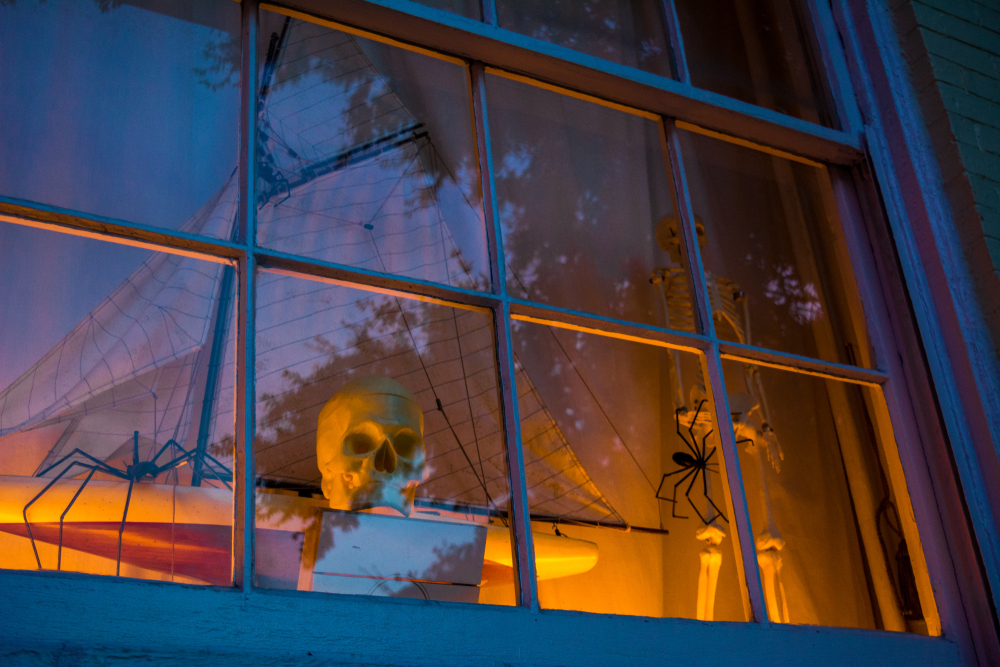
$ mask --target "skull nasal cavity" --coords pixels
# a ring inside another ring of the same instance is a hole
[[[397,463],[397,456],[388,439],[383,442],[381,446],[374,455],[373,466],[377,471],[390,474],[395,471]]]

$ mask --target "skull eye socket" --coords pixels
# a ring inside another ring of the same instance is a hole
[[[354,456],[362,456],[372,452],[376,449],[378,444],[369,434],[362,432],[356,432],[346,436],[344,440],[344,450],[346,454]]]
[[[422,439],[413,432],[408,429],[397,434],[393,439],[393,447],[399,456],[405,458],[412,458],[418,448],[422,444]]]

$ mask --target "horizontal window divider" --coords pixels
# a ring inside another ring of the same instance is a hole
[[[624,340],[696,353],[703,352],[710,347],[710,339],[702,335],[672,330],[585,313],[559,307],[543,305],[521,299],[511,298],[511,319],[571,330]]]
[[[465,66],[466,62],[461,59],[438,51],[430,50],[408,42],[403,42],[366,30],[362,30],[324,18],[315,14],[302,12],[288,7],[267,3],[261,3],[258,8],[293,18],[307,21],[336,30],[414,52],[450,62],[454,64]]]
[[[386,294],[459,308],[487,312],[501,302],[501,298],[489,292],[481,292],[383,273],[317,260],[308,259],[275,251],[264,251],[258,250],[255,255],[258,266],[267,272],[314,280],[361,290]]]
[[[719,342],[720,355],[723,359],[751,363],[762,366],[856,384],[868,386],[880,386],[889,380],[889,376],[885,371],[861,368],[835,362],[823,361],[795,354],[754,347],[736,343]]]
[[[177,231],[172,231],[141,224],[0,196],[0,220],[11,223],[78,236],[195,258],[218,263],[230,264],[245,255],[245,248],[238,244]]]
[[[659,121],[661,117],[657,114],[637,108],[627,106],[546,82],[542,80],[492,67],[485,67],[486,73],[557,93],[566,96],[602,106],[655,121]]]
[[[863,145],[860,135],[822,126],[647,72],[585,54],[447,12],[435,10],[404,0],[342,0],[334,4],[321,0],[289,0],[279,5],[266,5],[287,15],[289,9],[314,17],[393,38],[402,47],[483,62],[489,66],[628,107],[687,121],[697,125],[822,162],[850,165],[863,162]]]
[[[823,164],[794,154],[779,150],[743,139],[704,128],[681,120],[675,120],[675,126],[679,129],[699,134],[762,152],[817,168],[826,168]]]

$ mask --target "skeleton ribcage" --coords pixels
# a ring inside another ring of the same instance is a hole
[[[715,277],[707,273],[709,301],[713,317],[718,321],[728,323],[732,328],[738,342],[749,344],[748,323],[746,319],[745,297],[735,282],[721,277]],[[692,299],[686,269],[680,268],[671,268],[658,271],[663,277],[664,297],[667,315],[667,327],[682,331],[695,332],[695,318],[692,306]]]

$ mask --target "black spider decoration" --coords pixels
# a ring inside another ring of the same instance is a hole
[[[118,469],[77,448],[38,474],[39,478],[78,454],[91,462],[85,463],[75,459],[67,465],[23,508],[23,518],[39,569],[42,568],[28,516],[28,509],[73,468],[78,467],[89,472],[60,517],[57,569],[61,569],[61,562],[64,519],[95,473],[100,472],[130,482],[118,535],[118,550],[116,575],[120,574],[122,539],[134,484],[146,478],[152,479],[185,463],[202,459],[204,470],[231,490],[232,471],[206,452],[197,450],[187,450],[171,439],[148,461],[139,461],[139,432],[135,431],[133,437],[133,464],[126,463],[125,470]],[[160,466],[156,462],[168,449],[180,454]],[[205,459],[219,467],[218,473]]]
[[[728,520],[708,494],[707,485],[707,475],[709,471],[719,473],[718,468],[711,468],[711,460],[716,451],[715,447],[707,451],[707,439],[714,429],[710,429],[701,439],[701,444],[699,448],[693,428],[707,400],[703,400],[698,403],[696,411],[687,428],[690,440],[681,432],[680,414],[688,412],[683,406],[675,411],[675,419],[677,434],[692,453],[681,451],[673,453],[672,458],[680,469],[664,474],[656,494],[657,499],[669,501],[673,504],[672,517],[686,519],[690,517],[676,514],[676,496],[678,487],[690,477],[691,480],[685,492],[688,502],[706,526],[720,517],[728,523]],[[703,479],[703,494],[715,514],[707,518],[702,514],[690,497],[691,491],[699,476]],[[687,471],[674,486],[672,498],[667,498],[660,495],[667,478]]]

